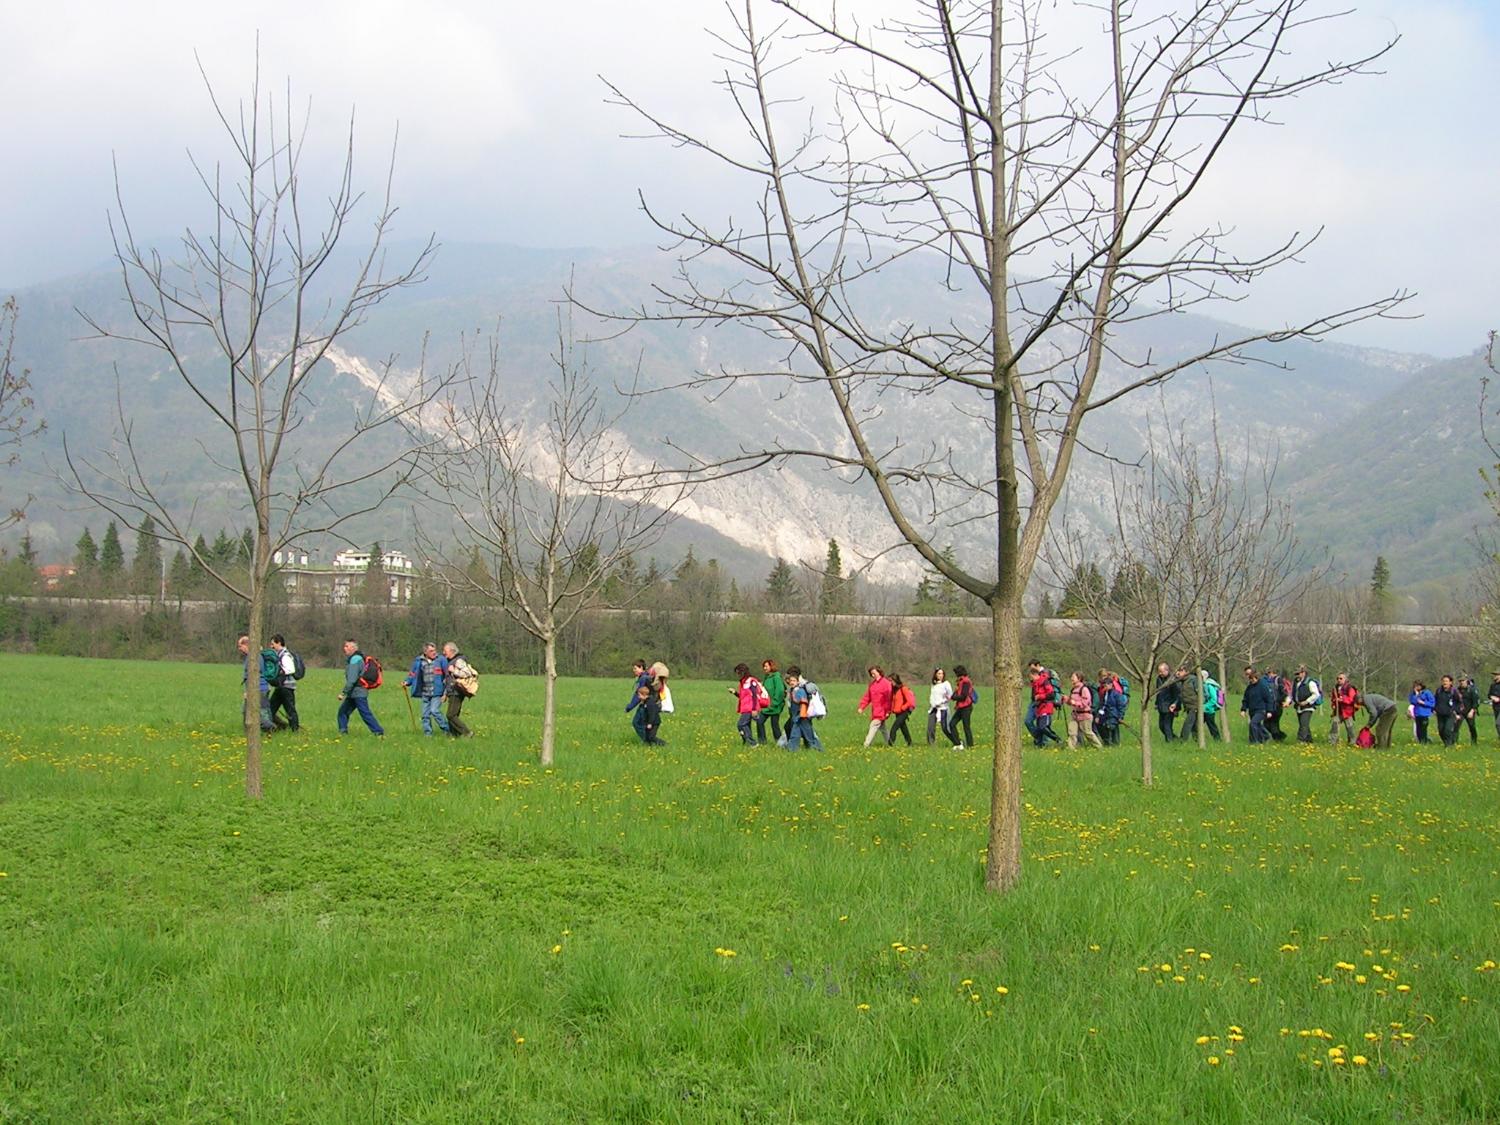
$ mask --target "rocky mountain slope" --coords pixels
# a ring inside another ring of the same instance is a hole
[[[1431,365],[1429,358],[1338,344],[1293,343],[1266,353],[1275,363],[1183,372],[1158,393],[1143,391],[1091,417],[1085,435],[1092,450],[1128,460],[1141,455],[1149,428],[1176,417],[1201,435],[1215,411],[1230,440],[1280,446],[1284,461],[1282,478],[1304,513],[1298,527],[1308,545],[1328,548],[1351,574],[1366,573],[1374,552],[1390,557],[1399,578],[1438,578],[1464,569],[1463,539],[1483,513],[1473,360]],[[333,355],[334,370],[297,440],[299,458],[315,458],[346,428],[350,406],[387,357],[409,369],[425,347],[428,366],[445,367],[491,332],[499,334],[501,372],[510,404],[520,415],[535,415],[545,401],[566,285],[598,309],[639,306],[671,271],[670,260],[654,251],[609,252],[461,245],[443,247],[426,283],[389,299]],[[116,276],[106,271],[21,291],[17,356],[32,370],[36,401],[50,428],[26,454],[24,489],[35,494],[30,531],[45,555],[66,558],[82,525],[106,522],[53,481],[64,434],[74,449],[103,450],[114,432],[117,379],[135,435],[170,494],[197,504],[195,518],[211,539],[218,526],[244,525],[234,490],[205,456],[215,439],[175,377],[147,350],[91,339],[78,310],[116,324],[126,315]],[[640,462],[681,458],[674,446],[707,457],[762,446],[775,434],[791,446],[838,446],[843,435],[821,389],[747,377],[702,390],[674,389],[700,370],[761,371],[781,357],[756,333],[651,324],[622,334],[580,316],[574,331],[601,336],[587,350],[596,382],[645,390],[618,426]],[[886,516],[868,486],[804,462],[785,462],[699,489],[659,552],[665,563],[695,544],[699,558],[713,557],[744,582],[762,579],[773,556],[809,562],[821,559],[828,537],[838,538],[850,563],[869,561],[873,578],[909,587],[921,570],[912,554],[898,549]],[[914,451],[929,447],[978,460],[989,439],[984,423],[937,394],[882,397],[875,432]],[[972,295],[952,294],[915,270],[893,271],[868,293],[871,319],[977,315]],[[1179,316],[1130,329],[1119,340],[1123,353],[1179,355],[1232,328],[1201,317]],[[1075,463],[1068,508],[1085,519],[1108,487],[1110,461],[1091,454]],[[398,506],[349,528],[355,542],[410,543],[411,512]],[[937,540],[979,560],[988,552],[983,522],[938,531]],[[1435,490],[1448,496],[1429,520]]]

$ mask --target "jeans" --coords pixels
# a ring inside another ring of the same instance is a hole
[[[1430,742],[1428,735],[1429,716],[1414,716],[1414,720],[1416,742],[1420,744],[1429,744]]]
[[[446,705],[446,717],[448,725],[448,733],[454,737],[463,737],[472,735],[472,731],[460,718],[464,703],[468,697],[456,691],[445,695]]]
[[[780,714],[762,711],[755,718],[757,738],[762,743],[766,742],[765,731],[767,721],[771,724],[772,738],[780,745],[783,741],[782,728]]]
[[[1061,742],[1060,738],[1052,728],[1053,714],[1039,714],[1035,716],[1033,731],[1034,743],[1035,747],[1043,747],[1049,740]]]
[[[1440,735],[1443,745],[1449,747],[1455,746],[1457,741],[1459,725],[1458,716],[1454,714],[1438,716],[1438,723]]]
[[[1270,712],[1262,710],[1257,710],[1250,713],[1249,718],[1249,741],[1253,744],[1266,742],[1272,740],[1266,721]]]
[[[286,716],[286,725],[293,732],[300,730],[300,722],[295,700],[295,688],[290,686],[279,686],[270,693],[269,710],[273,724],[276,720],[278,710],[284,711]]]
[[[1176,736],[1179,741],[1195,741],[1198,729],[1198,711],[1194,709],[1185,713],[1183,726]]]
[[[1159,711],[1158,727],[1165,741],[1169,743],[1174,741],[1174,717],[1170,711]]]
[[[752,735],[752,725],[756,717],[754,713],[743,713],[738,716],[737,730],[744,744],[750,746],[756,746],[761,743]]]
[[[927,745],[933,745],[935,741],[935,736],[938,730],[946,731],[948,708],[937,708],[929,711],[927,725]],[[1497,716],[1497,732],[1500,732],[1500,716]]]
[[[809,748],[822,752],[823,748],[814,727],[814,719],[802,717],[789,720],[787,731],[787,751],[796,751],[799,747],[799,742],[805,741]]]
[[[371,710],[367,696],[346,696],[339,707],[337,718],[339,734],[347,734],[350,715],[357,710],[370,731],[377,735],[385,735],[384,731]]]
[[[1036,703],[1033,701],[1028,705],[1023,722],[1024,727],[1026,731],[1035,737],[1036,729]]]
[[[1212,712],[1205,712],[1204,717],[1204,723],[1210,737],[1217,741],[1222,739],[1221,732],[1218,726],[1216,713]]]
[[[434,722],[445,734],[449,732],[448,722],[442,713],[443,696],[438,696],[422,698],[421,723],[423,733],[430,736],[433,732]]]
[[[1378,716],[1374,722],[1373,736],[1375,748],[1390,748],[1392,744],[1392,735],[1399,708],[1393,707]]]
[[[951,712],[949,722],[945,731],[952,745],[972,745],[971,719],[970,715],[972,707],[955,708]],[[962,725],[964,737],[961,743],[958,735],[960,724]]]
[[[913,745],[912,740],[908,727],[908,722],[911,712],[893,713],[891,729],[887,732],[887,745],[894,745],[898,733],[905,737],[907,746]]]
[[[1299,710],[1298,715],[1298,741],[1302,743],[1311,743],[1313,739],[1311,728],[1312,710]]]

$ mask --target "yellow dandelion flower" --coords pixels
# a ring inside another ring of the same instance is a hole
[[[1367,1057],[1363,1055],[1354,1055],[1351,1060],[1355,1066],[1366,1066],[1368,1062]]]
[[[871,1010],[870,1004],[866,1003],[861,1003],[857,1005],[857,1010],[862,1012]]]
[[[1212,1039],[1206,1035],[1200,1035],[1195,1040],[1195,1045],[1207,1045]]]
[[[551,948],[550,953],[554,955],[560,954],[563,948],[561,944],[556,944]]]
[[[1005,985],[1000,985],[995,988],[996,993],[1002,996],[1008,995],[1008,989]]]
[[[1207,1065],[1212,1066],[1219,1066],[1221,1059],[1217,1056],[1209,1056],[1206,1060]]]

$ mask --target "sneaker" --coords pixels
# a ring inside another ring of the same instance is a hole
[[[955,743],[952,748],[955,752],[964,750],[965,748],[964,744],[960,743]]]

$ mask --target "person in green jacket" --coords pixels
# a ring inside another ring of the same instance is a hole
[[[1186,741],[1196,740],[1199,717],[1199,707],[1201,695],[1200,682],[1196,673],[1190,674],[1186,666],[1181,666],[1176,669],[1178,704],[1183,720],[1183,724],[1177,736],[1179,740]]]
[[[756,718],[757,736],[760,742],[765,743],[765,729],[768,719],[771,725],[772,734],[778,746],[785,748],[790,730],[790,722],[785,733],[782,728],[781,719],[786,710],[787,700],[786,684],[775,660],[767,658],[762,663],[763,674],[761,682],[771,700],[770,706],[761,710]]]

